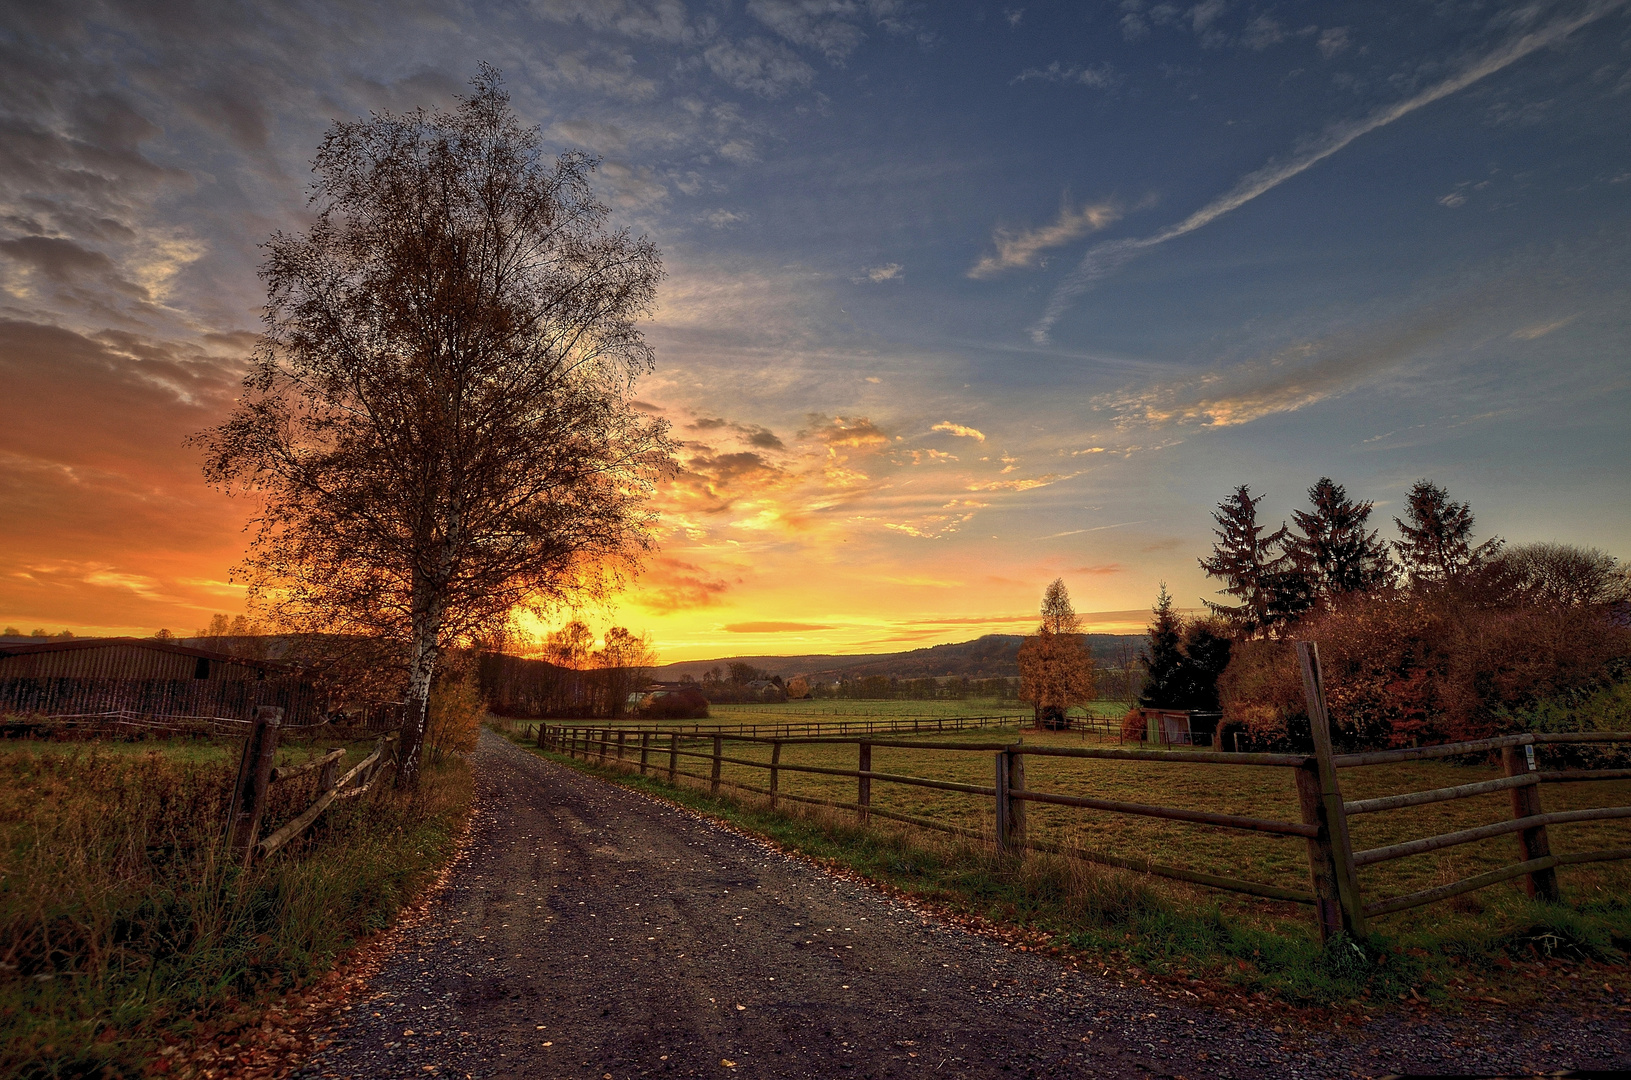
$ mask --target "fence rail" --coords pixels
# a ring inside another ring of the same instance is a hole
[[[336,799],[354,798],[367,793],[391,765],[384,751],[396,735],[380,735],[371,754],[343,775],[336,776],[339,764],[346,754],[344,748],[333,749],[317,760],[289,767],[274,767],[273,763],[282,729],[280,708],[263,706],[257,709],[254,721],[240,722],[247,725],[238,773],[229,807],[228,823],[231,847],[236,857],[247,863],[270,856],[309,828]],[[295,779],[318,773],[317,796],[302,812],[265,838],[259,836],[270,785]]]
[[[1317,650],[1312,642],[1298,642],[1298,651],[1314,744],[1312,754],[1161,750],[1105,746],[1039,746],[1013,742],[955,742],[866,736],[980,730],[1030,719],[1026,716],[963,718],[887,718],[831,732],[832,724],[618,726],[539,723],[520,732],[546,750],[608,766],[699,782],[715,795],[723,788],[766,796],[772,808],[784,801],[851,811],[863,822],[875,817],[965,837],[993,838],[1000,851],[1047,851],[1200,885],[1312,906],[1322,938],[1343,933],[1363,938],[1368,920],[1524,876],[1530,896],[1557,900],[1556,867],[1631,858],[1631,847],[1553,855],[1545,832],[1550,825],[1631,818],[1631,806],[1544,813],[1538,795],[1546,784],[1631,779],[1631,769],[1536,769],[1535,744],[1631,743],[1631,732],[1555,733],[1507,736],[1445,745],[1355,754],[1334,754]],[[1303,839],[1307,847],[1309,889],[1298,889],[1187,869],[1031,838],[1026,833],[1026,805],[1035,803]],[[1025,761],[1035,757],[1284,768],[1294,779],[1301,821],[1288,821],[1080,796],[1033,789],[1025,781]],[[1517,864],[1406,895],[1375,900],[1362,895],[1358,868],[1508,834],[1518,836]],[[1512,819],[1355,852],[1348,830],[1348,817],[1438,803],[1503,791],[1513,797]],[[1441,758],[1487,755],[1499,751],[1507,776],[1494,780],[1353,801],[1343,799],[1337,770]],[[933,789],[992,800],[995,826],[990,833],[872,805],[874,783]],[[889,747],[994,755],[991,785],[874,770],[871,751]],[[856,783],[854,802],[783,792],[785,773],[847,778]],[[783,748],[800,745],[853,745],[857,749],[854,769],[782,761]],[[722,776],[724,765],[764,771],[763,786]],[[727,743],[771,747],[769,761],[725,752]],[[680,768],[682,761],[708,764],[706,772]]]

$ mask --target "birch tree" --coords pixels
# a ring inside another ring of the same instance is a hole
[[[590,189],[596,162],[578,152],[546,156],[539,132],[519,122],[497,72],[486,67],[451,111],[381,114],[329,127],[314,160],[313,223],[301,233],[276,233],[264,246],[265,328],[238,404],[226,422],[196,437],[207,453],[205,476],[219,486],[257,494],[263,503],[245,571],[256,596],[294,629],[376,637],[398,642],[405,666],[407,706],[398,753],[398,784],[417,781],[429,694],[443,649],[497,630],[522,605],[539,610],[612,587],[650,545],[651,521],[644,500],[669,458],[665,429],[629,407],[633,380],[653,366],[653,355],[636,324],[653,309],[662,266],[654,244],[608,227],[609,212]]]

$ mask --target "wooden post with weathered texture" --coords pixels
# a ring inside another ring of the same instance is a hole
[[[1010,774],[1010,754],[1005,751],[999,751],[994,754],[995,768],[995,833],[998,852],[1003,853],[1008,852],[1011,841],[1009,813],[1011,805],[1008,796],[1008,786]]]
[[[678,740],[679,736],[677,732],[671,732],[669,740],[669,756],[667,778],[670,784],[677,783]]]
[[[1330,718],[1326,703],[1317,646],[1314,642],[1298,641],[1296,645],[1302,675],[1314,749],[1321,807],[1335,875],[1343,929],[1353,938],[1364,938],[1368,934],[1345,810],[1333,758]]]
[[[640,775],[644,777],[647,773],[649,759],[650,731],[641,731],[640,736]]]
[[[1294,771],[1302,822],[1317,826],[1319,834],[1306,840],[1312,890],[1315,897],[1315,913],[1322,943],[1342,933],[1343,925],[1336,867],[1332,852],[1331,836],[1324,810],[1317,767],[1313,762]]]
[[[1015,797],[1015,793],[1025,791],[1025,756],[1021,747],[1016,745],[1009,751],[1008,781],[1006,786],[1009,807],[1007,815],[1010,833],[1010,844],[1016,849],[1022,849],[1027,837],[1027,824],[1026,801]]]
[[[325,760],[319,775],[319,791],[325,793],[334,789],[338,780],[338,771],[339,757],[329,760]],[[331,748],[331,754],[337,749],[343,751],[344,748]]]
[[[626,731],[620,728],[617,733],[617,748],[616,753],[617,761],[621,763],[625,758]]]
[[[772,745],[771,763],[769,771],[769,799],[771,808],[775,809],[778,803],[779,783],[779,777],[780,771],[779,767],[782,745],[781,741],[775,741]]]
[[[239,858],[246,861],[252,856],[265,806],[267,792],[276,751],[283,710],[279,707],[261,706],[257,708],[252,729],[244,744],[231,805],[231,823],[230,848]]]
[[[859,742],[858,772],[863,774],[858,777],[857,820],[863,824],[869,822],[869,810],[871,798],[871,777],[867,774],[871,772],[872,766],[871,761],[872,745],[867,742]]]
[[[710,784],[710,795],[718,796],[720,784],[722,761],[721,763],[723,736],[716,733],[713,737],[713,747]]]
[[[1547,830],[1544,824],[1517,832],[1520,863],[1551,856]],[[1560,897],[1555,868],[1547,868],[1525,875],[1525,888],[1529,898],[1556,903]],[[1511,788],[1512,813],[1515,819],[1543,814],[1538,784]],[[1520,776],[1535,768],[1532,743],[1524,746],[1506,746],[1502,748],[1502,761],[1506,777]]]

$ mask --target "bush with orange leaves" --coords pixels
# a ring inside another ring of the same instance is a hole
[[[1394,747],[1473,739],[1532,728],[1546,705],[1579,700],[1631,676],[1631,629],[1615,624],[1600,607],[1526,603],[1480,604],[1475,597],[1380,595],[1359,596],[1301,621],[1290,636],[1319,644],[1329,706],[1339,742],[1351,747]],[[1291,640],[1255,640],[1238,643],[1218,688],[1229,719],[1242,722],[1259,742],[1300,742],[1307,738],[1308,722],[1299,667]]]

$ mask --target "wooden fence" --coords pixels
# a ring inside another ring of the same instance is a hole
[[[148,718],[185,717],[244,717],[260,706],[278,706],[293,725],[315,723],[327,706],[327,695],[310,684],[291,678],[228,680],[196,679],[129,679],[50,677],[46,678],[12,678],[0,680],[0,715],[33,718],[76,717],[122,713]]]
[[[296,766],[274,767],[273,763],[281,731],[281,710],[275,707],[260,707],[247,732],[232,797],[228,805],[230,844],[235,856],[246,863],[269,856],[305,831],[335,800],[364,796],[391,764],[384,751],[395,735],[380,736],[372,754],[342,775],[337,775],[339,763],[345,756],[344,748],[333,749],[321,758]],[[300,814],[263,839],[259,834],[270,785],[310,775],[316,777],[317,798]]]
[[[1532,753],[1536,744],[1631,742],[1631,731],[1521,735],[1429,747],[1338,755],[1333,750],[1317,650],[1313,643],[1297,643],[1313,735],[1314,753],[1250,753],[1110,747],[1048,747],[1001,742],[983,743],[860,738],[853,733],[764,733],[723,729],[537,725],[536,742],[541,748],[601,765],[703,782],[714,795],[724,787],[767,797],[772,808],[785,801],[852,810],[861,823],[875,817],[960,836],[983,839],[986,833],[945,822],[886,810],[871,804],[874,782],[962,793],[993,801],[995,842],[1001,851],[1038,850],[1249,895],[1310,905],[1323,940],[1338,934],[1365,937],[1369,920],[1523,876],[1531,897],[1557,900],[1556,867],[1631,858],[1631,847],[1561,855],[1551,854],[1545,827],[1568,822],[1631,819],[1631,807],[1606,807],[1546,814],[1540,806],[1540,787],[1545,784],[1631,779],[1631,769],[1537,770]],[[1201,872],[1028,837],[1025,807],[1033,802],[1305,839],[1310,887],[1298,889]],[[1078,796],[1032,789],[1025,781],[1025,761],[1045,757],[1284,768],[1290,772],[1297,793],[1300,821],[1286,821]],[[1507,834],[1517,835],[1519,861],[1502,869],[1418,892],[1366,903],[1356,874],[1359,867]],[[1512,792],[1512,819],[1355,853],[1348,831],[1349,816],[1447,801],[1502,790]],[[1473,756],[1500,751],[1507,775],[1502,779],[1356,801],[1343,799],[1337,771],[1420,759]],[[870,763],[875,746],[994,755],[993,784],[985,785],[875,771]],[[790,772],[851,778],[857,783],[854,803],[783,793],[780,775]],[[783,746],[814,743],[856,745],[855,769],[782,763]],[[726,741],[770,745],[769,761],[726,755]],[[724,779],[724,763],[765,771],[764,786]],[[681,769],[681,760],[708,763],[708,773]]]
[[[770,724],[712,724],[697,722],[650,724],[630,724],[621,728],[627,731],[651,731],[692,736],[724,735],[765,738],[815,737],[886,733],[938,733],[996,729],[1023,726],[1033,721],[1030,713],[967,717],[887,717],[862,720],[794,721]],[[500,719],[497,724],[512,732],[526,731],[530,737],[534,729],[534,723]],[[603,730],[616,731],[618,727],[606,726]],[[541,726],[551,726],[545,720]]]

